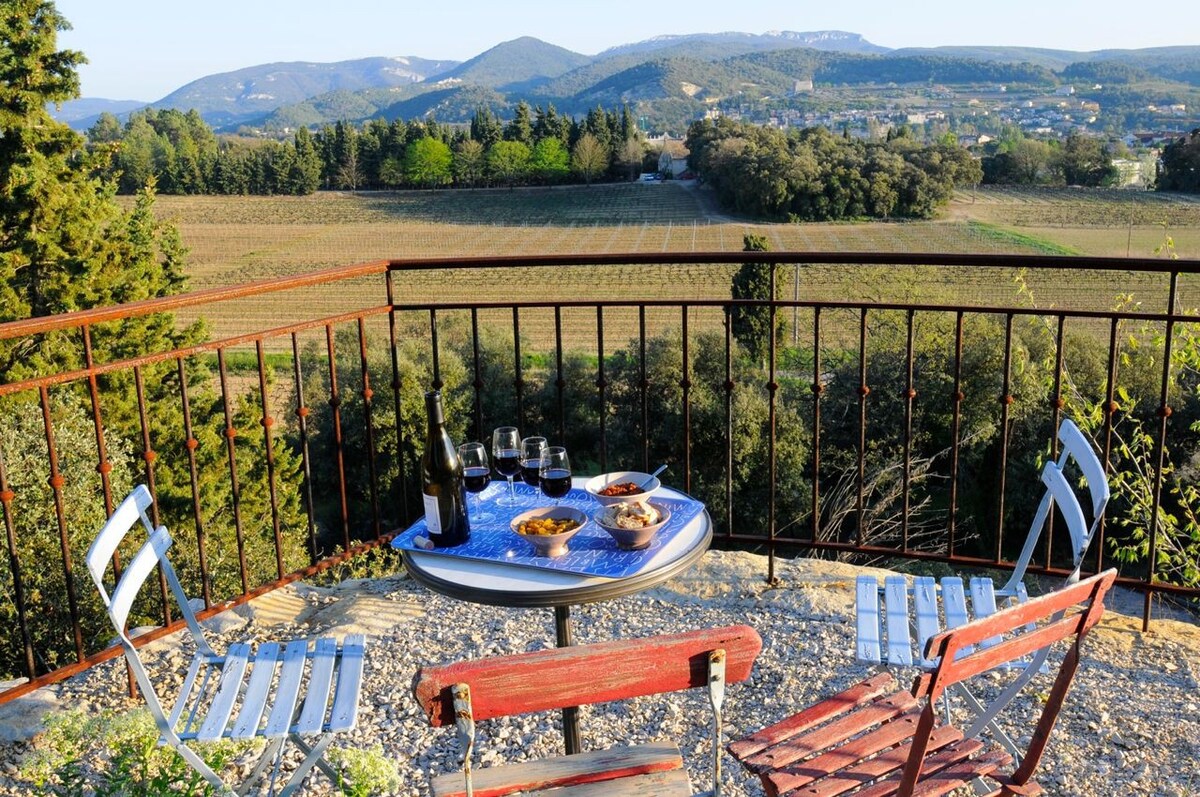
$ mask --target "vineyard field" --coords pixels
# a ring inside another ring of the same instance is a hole
[[[1165,238],[1162,226],[1129,222],[1130,206],[1140,219],[1158,215],[1187,224],[1168,228],[1182,257],[1200,250],[1200,201],[1146,194],[996,189],[959,192],[943,219],[922,222],[771,224],[748,222],[723,214],[706,191],[685,184],[667,183],[536,189],[422,192],[322,193],[307,197],[158,197],[157,212],[176,222],[189,249],[190,288],[199,289],[299,273],[382,258],[649,252],[738,251],[745,233],[765,234],[773,250],[983,253],[1077,253],[1146,256]],[[733,269],[719,264],[656,267],[555,268],[552,273],[527,267],[458,272],[418,272],[396,276],[396,298],[399,303],[628,298],[680,300],[727,298]],[[1006,305],[1019,301],[1014,275],[1005,270],[810,266],[785,270],[783,297],[807,300],[862,299]],[[386,303],[382,279],[374,278],[207,306],[202,312],[216,338]],[[1150,308],[1165,301],[1165,280],[1149,276],[1042,272],[1029,276],[1029,293],[1039,306],[1110,308],[1120,293],[1133,293]],[[542,349],[553,344],[553,313],[528,312],[521,333]],[[565,345],[594,347],[594,313],[564,324]],[[651,333],[681,326],[679,311],[650,311],[646,316]],[[721,329],[721,313],[692,310],[691,330]],[[636,315],[605,318],[606,337],[636,329]],[[423,323],[410,313],[409,324]]]

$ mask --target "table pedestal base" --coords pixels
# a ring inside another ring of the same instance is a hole
[[[581,746],[577,707],[564,707],[562,711],[564,746],[566,754],[570,755],[581,752]],[[570,619],[570,606],[555,606],[554,610],[556,641],[558,647],[565,647],[573,644]]]

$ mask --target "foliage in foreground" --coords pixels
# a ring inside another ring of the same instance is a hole
[[[34,746],[19,765],[18,777],[41,793],[74,797],[162,797],[166,795],[210,795],[218,792],[170,747],[158,745],[159,732],[149,711],[143,707],[123,712],[109,710],[93,716],[78,708],[47,715],[44,732],[35,739]],[[340,774],[335,785],[341,794],[356,797],[393,792],[402,785],[397,763],[384,755],[381,745],[365,749],[331,746],[326,758]],[[219,742],[197,745],[192,749],[217,773],[247,754],[257,755],[263,747],[260,742]]]

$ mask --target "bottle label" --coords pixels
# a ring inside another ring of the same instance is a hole
[[[426,523],[428,533],[432,535],[440,535],[442,532],[437,496],[424,494],[423,499]]]

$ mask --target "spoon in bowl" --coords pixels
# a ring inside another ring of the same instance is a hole
[[[654,471],[650,475],[639,487],[645,489],[652,483],[655,478],[667,468],[667,464],[662,464]]]

